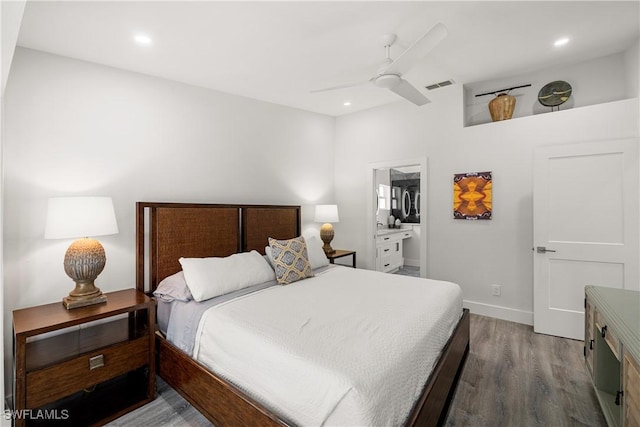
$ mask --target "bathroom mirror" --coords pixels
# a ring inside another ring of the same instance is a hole
[[[402,203],[402,217],[401,221],[402,221],[410,216],[412,204],[411,202],[411,198],[408,190],[405,189],[403,192]]]

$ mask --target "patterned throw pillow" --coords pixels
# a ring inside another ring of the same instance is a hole
[[[315,276],[309,262],[305,239],[301,236],[296,238],[288,240],[277,240],[269,237],[269,245],[270,245],[275,266],[276,277],[279,284],[285,285],[310,277]]]

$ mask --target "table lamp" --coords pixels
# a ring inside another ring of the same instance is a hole
[[[331,223],[335,223],[339,222],[338,209],[336,204],[329,204],[327,205],[316,205],[314,221],[324,223],[321,227],[320,232],[320,237],[324,243],[323,248],[326,254],[332,254],[336,251],[331,247],[330,243],[334,237],[334,230]]]
[[[65,273],[75,281],[75,288],[62,300],[66,310],[105,302],[107,298],[93,282],[105,267],[106,257],[103,246],[96,240],[88,236],[97,236],[117,234],[118,229],[112,199],[108,197],[58,197],[49,199],[44,238],[47,239],[80,238],[71,244],[66,252],[64,260]]]

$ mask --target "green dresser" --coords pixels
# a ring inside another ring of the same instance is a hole
[[[585,286],[585,361],[593,382],[595,390],[609,426],[640,427],[640,292],[635,291],[594,286]]]

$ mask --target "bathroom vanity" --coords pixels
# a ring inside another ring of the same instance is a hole
[[[414,232],[410,229],[393,229],[379,229],[376,238],[376,270],[390,273],[394,272],[404,265],[403,246],[404,240],[412,237]]]

